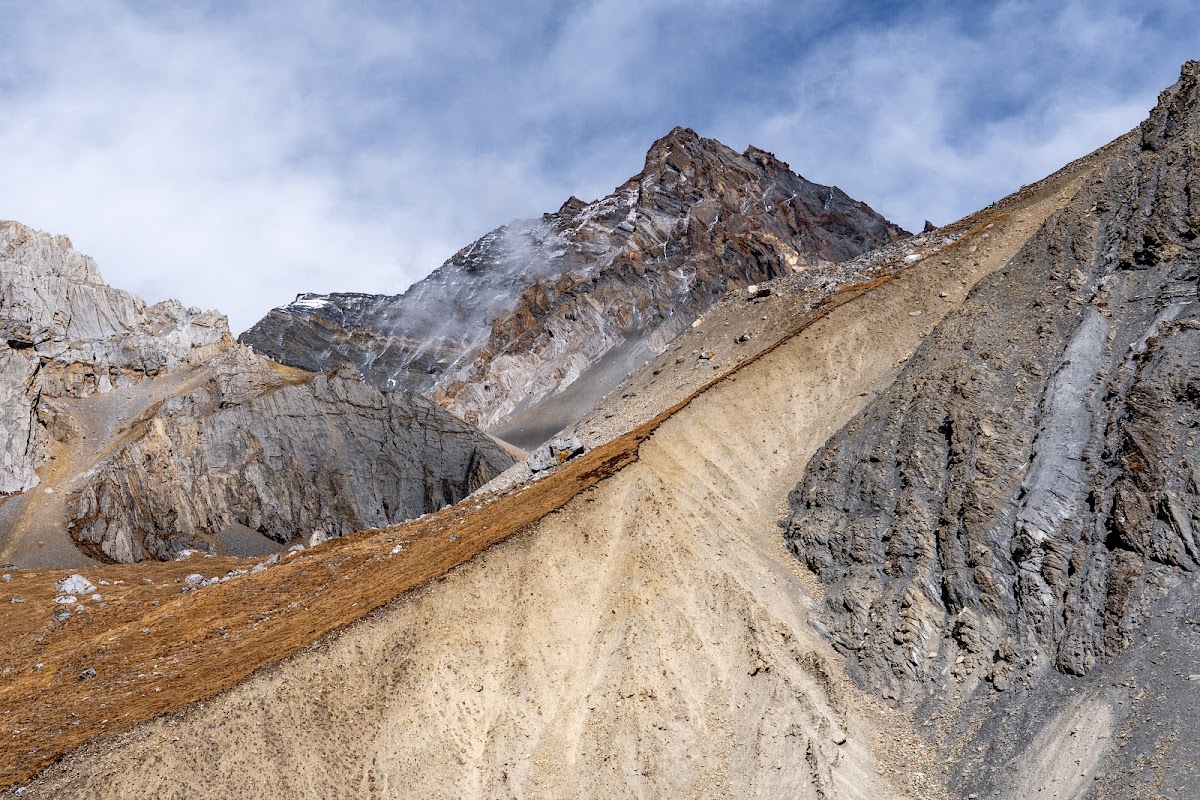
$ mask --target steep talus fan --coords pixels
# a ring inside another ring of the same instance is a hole
[[[816,455],[793,493],[787,533],[792,548],[825,585],[825,612],[832,641],[865,685],[928,716],[957,701],[985,711],[997,691],[1055,685],[1057,689],[980,728],[979,717],[962,716],[960,734],[975,724],[980,748],[1023,746],[1019,729],[1034,730],[1030,716],[1063,706],[1074,684],[1057,683],[1061,676],[1085,676],[1123,654],[1150,622],[1191,602],[1190,577],[1200,564],[1196,531],[1200,521],[1200,241],[1200,89],[1200,64],[1191,61],[1142,126],[1110,147],[1106,163],[999,273],[979,284],[959,311],[948,316],[903,368],[894,383]]]
[[[532,448],[574,420],[641,363],[658,352],[726,291],[853,257],[906,234],[840,190],[807,182],[770,154],[753,147],[742,154],[680,127],[650,147],[643,170],[602,200],[588,204],[571,197],[557,212],[501,227],[467,247],[401,296],[303,295],[290,305],[275,310],[240,337],[243,342],[281,362],[311,369],[351,363],[369,383],[387,389],[402,387],[425,394],[452,412],[523,447]]]

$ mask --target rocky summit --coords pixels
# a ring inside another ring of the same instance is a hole
[[[22,492],[39,484],[35,470],[47,459],[48,440],[44,426],[39,424],[36,408],[42,396],[80,398],[125,387],[188,363],[203,360],[232,345],[224,318],[214,313],[185,308],[176,301],[147,306],[140,298],[105,285],[93,260],[75,251],[66,237],[42,234],[15,222],[0,222],[0,416],[5,441],[0,457],[0,493]]]
[[[451,412],[522,447],[533,448],[576,419],[641,363],[659,352],[726,291],[847,259],[902,236],[904,232],[838,189],[808,182],[771,154],[753,147],[742,153],[678,127],[650,148],[642,171],[601,200],[589,204],[572,197],[555,213],[502,226],[471,244],[402,295],[308,294],[270,313],[239,338],[242,342],[283,363],[314,370],[350,364],[370,383],[383,389],[406,388],[426,395]]]
[[[172,558],[185,550],[255,554],[318,532],[332,536],[404,520],[457,501],[514,462],[494,441],[422,398],[406,392],[383,393],[350,374],[319,375],[285,367],[258,356],[231,339],[224,316],[167,302],[149,306],[132,294],[106,286],[93,260],[74,251],[68,241],[10,222],[0,224],[0,423],[0,494],[9,496],[0,507],[0,562],[57,567],[93,559],[124,562]]]

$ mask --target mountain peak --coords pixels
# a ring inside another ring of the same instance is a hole
[[[736,152],[717,140],[701,136],[691,129],[677,126],[666,135],[655,141],[647,152],[643,174],[659,174],[669,167],[678,169],[689,160],[712,160],[727,161],[739,157]]]
[[[1143,150],[1157,151],[1164,148],[1169,140],[1182,134],[1194,137],[1200,132],[1200,61],[1187,61],[1181,67],[1179,80],[1159,94],[1157,103],[1147,119],[1140,125]]]
[[[664,136],[655,142],[655,145],[664,144],[670,144],[703,141],[705,137],[702,137],[698,134],[693,129],[681,126],[676,126]]]
[[[605,197],[588,204],[574,197],[538,220],[517,220],[473,242],[404,295],[351,304],[339,296],[299,302],[273,312],[241,336],[258,351],[307,370],[353,363],[368,382],[385,389],[401,387],[425,394],[451,412],[520,446],[532,447],[571,422],[580,398],[598,399],[649,353],[657,352],[727,291],[818,266],[840,263],[904,234],[900,229],[843,193],[802,179],[772,155],[755,147],[743,154],[680,125],[655,142],[647,152],[645,168]],[[553,399],[570,386],[572,402]]]
[[[743,154],[747,158],[759,165],[770,170],[784,170],[791,172],[790,165],[777,158],[775,154],[752,145],[750,145]]]

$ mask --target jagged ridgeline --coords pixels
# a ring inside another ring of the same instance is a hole
[[[1179,778],[1196,708],[1196,689],[1184,679],[1197,668],[1195,571],[1200,561],[1195,532],[1200,522],[1200,241],[1200,65],[1191,61],[1142,126],[1110,147],[1105,164],[1065,207],[1053,215],[1001,272],[979,284],[963,307],[946,318],[902,370],[896,381],[817,454],[792,496],[788,536],[794,551],[825,584],[825,609],[832,640],[863,684],[928,716],[965,698],[1002,692],[1011,709],[974,733],[983,759],[958,766],[970,786],[988,797],[1004,781],[989,768],[1024,747],[1024,730],[1036,730],[1080,688],[1055,675],[1084,676],[1140,644],[1103,685],[1145,686],[1125,736],[1143,726],[1147,736],[1113,759],[1132,772],[1134,759],[1158,751],[1160,768]],[[1147,796],[1129,785],[1113,797]],[[971,732],[965,714],[957,735]]]
[[[402,295],[309,294],[273,311],[240,337],[242,342],[283,363],[314,370],[349,364],[371,384],[384,389],[403,388],[422,393],[453,413],[524,448],[534,447],[578,418],[639,365],[658,352],[726,291],[831,262],[841,262],[906,234],[842,190],[807,182],[770,154],[752,147],[743,154],[680,127],[650,147],[643,170],[606,198],[589,204],[572,197],[555,213],[501,227],[468,246]]]
[[[224,317],[169,301],[149,306],[133,295],[105,285],[93,260],[73,250],[69,241],[5,221],[0,230],[0,498],[0,562],[28,566],[62,566],[92,559],[124,561],[170,557],[189,548],[238,554],[258,553],[318,532],[326,537],[400,521],[457,501],[514,462],[495,442],[425,399],[406,392],[383,393],[350,374],[316,374],[278,365],[234,342]]]

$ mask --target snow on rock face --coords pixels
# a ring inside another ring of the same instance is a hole
[[[319,296],[309,295],[301,295],[288,307],[318,309],[323,308],[329,305],[329,301]]]
[[[679,127],[649,149],[643,171],[602,199],[590,204],[570,197],[557,212],[503,226],[469,245],[401,296],[304,295],[291,305],[271,312],[240,339],[276,360],[313,370],[348,363],[375,386],[419,391],[465,420],[492,431],[519,418],[536,418],[538,408],[577,382],[576,393],[590,398],[604,393],[727,291],[826,263],[840,262],[903,235],[902,231],[837,189],[807,182],[770,154],[752,147],[743,154]],[[540,418],[527,439],[504,432],[514,443],[533,448],[571,418]]]

